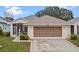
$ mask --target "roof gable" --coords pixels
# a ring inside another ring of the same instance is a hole
[[[3,23],[7,23],[7,21],[3,19],[5,18],[1,17],[0,18],[0,22]]]
[[[69,20],[69,22],[78,22],[79,21],[79,17]]]
[[[58,18],[46,15],[41,17],[40,18],[40,19],[48,21],[59,22],[67,22],[63,20]]]
[[[51,16],[46,15],[41,17],[34,16],[30,16],[22,18],[19,19],[12,22],[13,23],[25,23],[27,25],[67,25],[72,24],[68,22],[61,19],[56,18]]]
[[[56,18],[51,16],[45,15],[46,16],[39,17],[35,19],[30,19],[32,20],[28,22],[27,25],[67,25],[71,23],[68,23],[68,22],[61,19]]]
[[[70,22],[74,24],[79,24],[79,17],[72,19],[67,22]]]
[[[27,23],[29,21],[25,21],[20,19],[18,20],[17,20],[10,22],[14,24],[17,23]]]

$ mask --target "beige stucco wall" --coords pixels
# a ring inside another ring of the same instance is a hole
[[[31,39],[60,39],[69,37],[70,33],[71,35],[71,30],[69,25],[64,25],[66,26],[62,26],[62,37],[34,37],[34,26],[28,26],[28,35],[29,35]]]
[[[70,25],[64,25],[66,26],[62,26],[62,37],[64,38],[68,38],[69,37],[71,33],[71,29]]]
[[[79,25],[79,21],[77,22],[75,22],[74,25],[74,34],[78,35],[77,34],[77,26]]]
[[[75,23],[74,28],[74,34],[77,34],[77,25]]]
[[[66,26],[62,26],[62,37],[34,37],[34,26],[28,26],[28,34],[30,37],[30,39],[60,39],[69,37],[69,36],[71,33],[71,29],[69,25],[64,25]],[[12,34],[13,33],[12,30],[13,32],[12,25],[11,23],[11,32],[10,31],[11,37],[12,37],[16,36]]]
[[[28,28],[28,32],[27,32],[31,40],[32,39],[34,38],[33,34],[33,32],[34,34],[33,29],[35,27],[31,26],[26,27]]]

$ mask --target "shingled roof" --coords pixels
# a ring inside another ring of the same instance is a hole
[[[29,22],[25,24],[28,25],[71,25],[73,23],[65,21],[64,20],[53,17],[47,15],[40,17],[36,17],[34,20],[33,18],[27,21],[29,21]]]
[[[0,16],[0,22],[3,23],[9,23],[5,20],[4,19],[4,18]]]
[[[79,17],[73,19],[68,21],[69,22],[70,22],[74,23],[79,22]]]
[[[30,16],[19,19],[18,20],[12,22],[15,23],[17,22],[16,21],[18,22],[16,23],[20,23],[22,23],[18,21],[20,20],[26,24],[24,25],[71,25],[73,23],[65,21],[61,19],[56,18],[51,16],[46,15],[41,17],[34,16]]]

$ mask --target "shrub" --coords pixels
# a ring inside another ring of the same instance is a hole
[[[21,40],[27,40],[31,38],[26,34],[21,34],[20,37]]]
[[[4,34],[4,33],[1,27],[0,28],[0,35],[3,36]]]
[[[21,33],[24,34],[28,34],[25,32]]]
[[[6,36],[10,36],[10,32],[5,32],[4,35]]]
[[[78,36],[74,34],[71,34],[71,38],[69,39],[73,40],[77,40]]]

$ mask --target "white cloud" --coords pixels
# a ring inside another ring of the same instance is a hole
[[[21,8],[19,7],[11,7],[11,9],[16,10],[21,10]]]
[[[64,8],[66,6],[59,6],[59,8]]]
[[[7,13],[13,13],[13,15],[23,14],[22,13],[24,12],[20,9],[22,8],[16,7],[5,7],[9,9],[6,10]]]
[[[22,14],[26,14],[24,13],[28,14],[31,14],[33,12],[29,11],[24,11],[19,7],[4,7],[7,9],[6,12],[12,14],[12,12],[14,16],[17,15]]]

